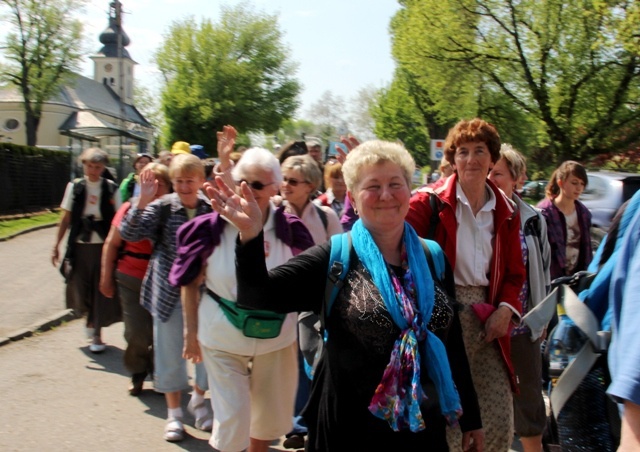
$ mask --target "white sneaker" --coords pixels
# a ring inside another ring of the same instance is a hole
[[[194,399],[192,397],[189,403],[188,402],[187,408],[188,412],[194,416],[195,420],[195,426],[198,430],[205,431],[211,431],[213,424],[213,415],[209,411],[206,405],[206,399],[197,405],[193,404]],[[196,411],[202,409],[203,407],[206,412],[206,414],[200,417],[196,417]]]
[[[163,438],[167,441],[172,442],[176,442],[184,440],[184,434],[185,432],[183,424],[181,420],[177,418],[169,418],[165,426]]]
[[[94,337],[92,342],[89,346],[89,350],[93,353],[101,353],[105,351],[106,347],[106,346],[101,340],[99,337]]]

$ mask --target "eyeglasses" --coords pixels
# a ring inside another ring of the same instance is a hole
[[[311,182],[305,181],[301,181],[294,178],[283,177],[283,182],[290,185],[290,186],[295,187],[302,183],[304,184],[308,184]]]
[[[274,182],[266,183],[266,184],[259,181],[256,181],[250,182],[243,179],[241,180],[235,180],[234,182],[236,186],[240,186],[242,182],[246,182],[252,189],[259,191],[263,190],[266,186],[274,184]]]

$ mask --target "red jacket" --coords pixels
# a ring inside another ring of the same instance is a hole
[[[493,254],[490,265],[490,277],[488,302],[497,308],[501,302],[507,303],[520,313],[523,311],[519,296],[527,274],[523,261],[520,242],[520,221],[519,214],[514,205],[491,181],[487,180],[487,184],[494,193],[496,200],[496,206],[494,212],[494,233]],[[433,191],[428,188],[422,189],[415,193],[410,200],[410,208],[406,219],[421,237],[427,237],[432,214],[429,199],[430,193],[436,193],[442,203],[439,215],[440,222],[435,229],[433,240],[437,241],[444,250],[452,268],[455,270],[456,258],[457,221],[455,216],[457,201],[456,191],[457,173],[448,178],[445,184]],[[507,367],[514,391],[516,391],[515,379],[510,357],[510,335],[506,333],[498,342],[504,362]]]

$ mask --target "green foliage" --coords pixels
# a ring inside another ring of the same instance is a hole
[[[374,134],[381,139],[390,141],[401,140],[406,148],[412,153],[418,167],[430,164],[430,136],[425,124],[425,119],[416,106],[403,77],[396,77],[388,90],[380,90],[377,104],[372,107],[371,114],[375,121]]]
[[[31,157],[45,157],[47,161],[62,165],[69,165],[71,158],[69,152],[58,151],[32,146],[28,146],[5,142],[0,142],[0,163],[5,164],[4,157],[10,153],[14,158]]]
[[[36,145],[37,132],[42,112],[42,104],[53,95],[78,67],[82,55],[81,51],[82,23],[72,16],[87,2],[84,0],[5,0],[1,3],[9,9],[4,19],[11,26],[4,42],[4,56],[7,63],[1,67],[0,78],[13,84],[20,90],[24,98],[27,144],[31,146]]]
[[[297,68],[288,58],[288,50],[282,42],[282,33],[278,26],[276,17],[259,13],[244,3],[234,7],[223,7],[220,22],[216,24],[204,19],[198,24],[193,17],[173,23],[156,55],[156,61],[166,83],[162,96],[162,104],[167,123],[165,141],[169,143],[179,140],[202,144],[210,155],[215,152],[215,133],[228,123],[245,133],[261,130],[277,130],[283,121],[291,117],[298,106],[299,83],[293,76]]]
[[[136,107],[142,114],[154,127],[154,136],[155,142],[153,146],[157,154],[160,151],[159,146],[160,136],[158,135],[160,131],[164,130],[165,120],[161,107],[156,97],[149,88],[140,84],[135,84],[134,89],[134,103]]]
[[[0,220],[0,239],[4,239],[10,237],[37,227],[39,227],[57,224],[60,220],[60,212],[48,212],[19,218],[15,218],[3,220]]]
[[[440,125],[479,115],[496,125],[504,139],[529,156],[530,165],[544,167],[570,158],[582,161],[605,151],[620,152],[640,139],[640,39],[636,30],[640,14],[638,2],[618,1],[548,0],[544,1],[526,0],[516,2],[503,0],[402,0],[401,9],[392,21],[393,54],[400,68],[395,77],[404,77],[415,89],[410,92],[416,106],[431,114],[434,122]]]

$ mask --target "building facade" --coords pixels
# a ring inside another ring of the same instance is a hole
[[[133,99],[135,61],[131,57],[126,49],[131,41],[122,28],[122,4],[117,0],[110,3],[108,27],[98,36],[103,48],[90,57],[94,63],[94,79],[76,74],[49,99],[42,105],[42,115],[37,134],[37,146],[70,151],[74,155],[79,155],[83,148],[91,146],[101,147],[109,153],[119,172],[126,172],[130,167],[131,157],[138,152],[152,152],[154,128],[136,108]],[[8,86],[0,91],[0,141],[26,145],[26,137],[24,103],[22,95],[16,87]]]

